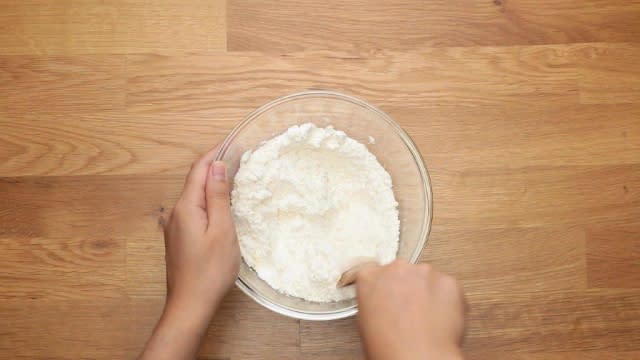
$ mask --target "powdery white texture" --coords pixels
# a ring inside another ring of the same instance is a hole
[[[291,127],[285,132],[264,143],[253,151],[247,151],[242,157],[239,169],[235,177],[232,195],[232,206],[242,255],[247,264],[257,272],[258,276],[280,292],[312,301],[325,302],[352,298],[356,295],[353,286],[337,290],[336,284],[343,271],[353,264],[354,259],[362,257],[374,258],[384,265],[395,259],[399,240],[398,204],[394,197],[391,177],[364,145],[332,127],[319,128],[310,123]]]

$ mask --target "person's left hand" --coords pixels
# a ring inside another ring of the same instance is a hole
[[[217,153],[216,147],[194,162],[189,173],[182,193],[164,227],[167,286],[167,296],[163,313],[139,359],[191,359],[195,357],[199,342],[222,299],[232,286],[238,274],[240,261],[240,252],[230,206],[230,188],[224,163],[213,161]]]
[[[185,306],[204,315],[212,314],[219,303],[234,283],[238,273],[240,261],[240,253],[230,206],[230,188],[226,175],[226,169],[223,162],[212,162],[218,152],[215,148],[193,163],[182,192],[164,229],[166,252],[167,288],[167,306]]]

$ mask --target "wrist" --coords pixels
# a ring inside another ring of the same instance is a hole
[[[186,284],[182,284],[185,286],[176,287],[168,292],[166,297],[165,310],[175,312],[184,315],[188,315],[192,317],[198,317],[206,319],[208,323],[225,295],[219,291],[210,291],[210,289],[203,289]]]
[[[162,315],[141,356],[140,359],[161,359],[194,358],[197,351],[199,342],[206,332],[210,320],[213,313],[213,309],[210,314],[200,311],[195,311],[187,306],[188,304],[176,301],[172,298],[168,297]]]
[[[161,324],[166,324],[180,329],[187,332],[192,335],[204,334],[218,306],[217,302],[214,303],[201,301],[197,299],[187,299],[173,295],[167,297],[161,320]]]
[[[394,340],[387,338],[370,339],[365,338],[363,343],[367,358],[378,360],[405,359],[418,360],[463,360],[464,358],[461,348],[457,345],[439,342],[419,341],[413,339],[409,342],[397,338]]]
[[[461,349],[457,346],[452,346],[448,347],[439,348],[435,347],[431,347],[425,359],[430,360],[463,360],[464,358]]]

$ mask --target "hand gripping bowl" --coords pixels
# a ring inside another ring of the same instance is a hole
[[[225,161],[228,167],[228,175],[231,183],[239,165],[239,159],[245,151],[256,148],[263,142],[283,132],[291,126],[311,122],[320,127],[330,125],[366,145],[392,177],[394,194],[399,204],[400,228],[400,242],[397,256],[412,263],[417,262],[429,235],[432,216],[432,193],[428,173],[417,147],[399,125],[383,112],[359,99],[336,92],[319,90],[309,90],[280,97],[262,106],[246,117],[226,138],[220,148],[217,159]],[[236,285],[250,297],[268,309],[293,318],[308,320],[332,320],[352,316],[358,311],[355,299],[324,303],[313,302],[285,295],[273,289],[242,261]]]

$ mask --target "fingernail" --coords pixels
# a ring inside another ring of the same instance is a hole
[[[215,161],[212,166],[212,175],[215,180],[223,181],[226,180],[226,169],[225,165],[223,161]]]

